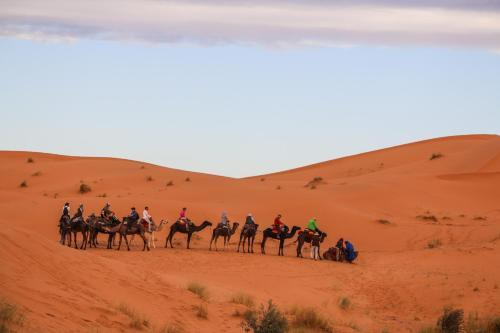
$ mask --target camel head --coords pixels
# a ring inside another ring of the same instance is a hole
[[[328,235],[324,232],[323,232],[320,237],[320,242],[322,243],[327,236]]]

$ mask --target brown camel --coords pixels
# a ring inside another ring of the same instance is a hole
[[[248,248],[247,252],[250,253],[254,253],[253,246],[255,238],[256,233],[259,225],[258,224],[254,224],[250,225],[249,224],[245,224],[240,233],[240,237],[237,252],[241,251],[240,250],[240,246],[242,243],[242,247],[244,254],[245,252],[245,243],[248,239]]]
[[[198,232],[209,226],[212,226],[212,223],[208,221],[204,221],[201,225],[197,226],[195,225],[191,222],[189,222],[190,224],[188,229],[186,229],[186,224],[184,223],[180,223],[178,220],[177,222],[171,225],[169,234],[168,235],[166,239],[165,248],[169,247],[168,246],[168,243],[170,243],[170,247],[173,248],[172,241],[173,237],[176,232],[184,233],[187,234],[187,249],[189,249],[191,237],[194,232]]]
[[[89,227],[89,239],[88,239],[90,247],[97,247],[97,237],[99,233],[107,234],[112,236],[112,241],[108,243],[107,249],[111,249],[114,244],[115,235],[116,233],[111,234],[111,229],[119,225],[121,222],[113,216],[107,220],[102,217],[91,214],[87,220]]]
[[[151,247],[152,244],[153,248],[156,248],[155,243],[155,233],[160,231],[163,229],[164,225],[168,224],[168,221],[162,219],[158,225],[152,221],[150,226],[149,228],[147,222],[142,219],[141,218],[141,223],[143,224],[145,228],[145,232],[150,235],[148,238],[148,245]],[[131,244],[132,246],[135,235],[136,234],[132,235],[131,239],[129,243]]]
[[[284,226],[284,230],[281,234],[275,233],[273,232],[273,228],[271,227],[268,228],[263,231],[263,238],[261,244],[261,253],[265,255],[265,245],[267,238],[279,239],[280,243],[279,242],[279,247],[278,256],[282,256],[284,255],[283,251],[285,238],[286,239],[293,238],[295,234],[298,230],[302,229],[298,226],[294,226],[293,225],[292,230],[289,234],[288,231],[289,230],[288,226]]]
[[[88,236],[89,227],[85,220],[81,217],[73,219],[69,222],[69,231],[68,229],[67,233],[69,236],[68,246],[71,247],[72,239],[72,233],[73,235],[74,241],[74,245],[75,249],[78,249],[77,242],[77,233],[81,233],[83,238],[82,243],[80,247],[80,249],[86,249]]]
[[[224,237],[224,249],[228,247],[231,236],[235,233],[239,225],[239,223],[238,222],[234,222],[232,228],[230,229],[219,224],[213,231],[212,237],[210,242],[210,246],[209,250],[213,249],[212,248],[212,242],[215,242],[215,249],[217,252],[217,241],[219,237],[220,236]]]
[[[300,233],[296,241],[297,241],[297,257],[303,258],[302,253],[301,251],[304,244],[305,243],[311,243],[311,239],[315,236],[309,232],[303,232],[301,233]],[[327,236],[327,234],[323,232],[318,231],[320,239],[320,243],[322,243]],[[322,260],[321,255],[319,255],[319,259]],[[320,253],[319,250],[318,253]]]
[[[128,217],[124,217],[121,224],[111,229],[108,240],[108,248],[111,248],[112,238],[117,232],[120,236],[118,248],[117,249],[119,252],[121,245],[123,237],[127,246],[127,250],[130,251],[129,243],[126,235],[131,235],[138,234],[142,239],[144,244],[143,251],[147,250],[150,251],[149,245],[145,236],[145,230],[144,226],[140,223],[136,222],[131,222]],[[134,223],[129,227],[126,223]]]

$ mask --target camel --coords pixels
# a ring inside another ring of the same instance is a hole
[[[292,232],[288,233],[289,228],[286,225],[283,232],[279,235],[279,241],[280,241],[279,246],[278,256],[284,256],[283,251],[285,239],[293,238],[295,234],[298,230],[302,229],[298,226],[293,226],[291,231]],[[273,228],[269,227],[263,231],[263,238],[261,244],[261,253],[266,255],[265,250],[265,245],[267,238],[269,238],[278,239],[278,234],[273,232]]]
[[[111,218],[110,221],[105,220],[104,218],[95,216],[95,214],[91,214],[87,220],[87,222],[89,225],[89,246],[92,247],[92,246],[97,247],[97,237],[99,233],[102,233],[110,235],[111,233],[111,229],[117,226],[122,222],[115,218]],[[112,237],[111,242],[108,243],[107,249],[111,249],[114,244],[115,234],[113,234]]]
[[[72,235],[73,233],[74,243],[75,249],[78,249],[77,242],[77,233],[82,233],[82,239],[83,237],[82,243],[80,247],[80,249],[86,249],[88,236],[89,227],[85,220],[82,218],[77,218],[73,220],[70,220],[69,224],[69,228],[65,231],[69,236],[68,246],[71,247],[72,239],[71,233]]]
[[[323,258],[327,260],[337,261],[342,262],[344,261],[344,251],[336,247],[332,247],[323,253]]]
[[[226,227],[221,226],[221,225],[217,226],[213,231],[212,237],[210,242],[210,246],[209,250],[213,249],[212,248],[212,242],[215,242],[215,249],[217,252],[217,241],[219,236],[225,237],[224,238],[224,249],[228,247],[231,236],[235,233],[240,223],[236,222],[232,224],[234,226],[230,229]]]
[[[162,230],[164,225],[168,224],[168,221],[162,219],[158,225],[155,224],[154,221],[151,221],[151,225],[150,228],[143,224],[145,227],[145,232],[151,235],[148,238],[148,244],[151,248],[151,243],[154,249],[155,247],[156,249],[155,242],[155,233],[160,231]],[[130,243],[131,246],[135,237],[135,233],[134,236],[133,234],[129,243]],[[143,222],[142,218],[141,220],[141,224]]]
[[[302,253],[302,248],[305,242],[310,243],[313,237],[309,232],[303,232],[301,233],[300,233],[296,241],[298,243],[297,246],[297,257],[303,258]],[[322,243],[327,236],[327,234],[323,232],[320,232],[320,243]],[[319,255],[319,259],[322,260],[321,255]]]
[[[237,251],[238,253],[240,250],[240,246],[243,240],[243,251],[245,254],[245,243],[248,239],[248,248],[247,252],[250,253],[254,253],[253,246],[255,238],[256,233],[259,225],[258,224],[255,224],[251,225],[245,225],[242,229],[240,234],[240,238]]]
[[[65,245],[68,234],[69,233],[71,232],[70,221],[70,217],[68,216],[63,216],[60,221],[59,227],[60,239],[60,244]]]
[[[190,224],[189,229],[190,230],[186,230],[186,224],[177,222],[171,225],[169,234],[168,235],[166,239],[165,248],[169,247],[168,246],[168,243],[170,243],[170,247],[173,248],[172,241],[173,237],[176,232],[184,233],[188,235],[187,238],[187,249],[189,249],[191,237],[194,232],[198,232],[209,226],[212,226],[212,223],[208,221],[204,221],[201,225],[197,226],[192,223]]]
[[[147,250],[150,251],[149,245],[147,240],[145,236],[145,229],[142,224],[137,222],[130,226],[130,229],[126,223],[133,223],[127,218],[129,217],[124,217],[121,223],[117,226],[113,228],[109,231],[108,244],[108,248],[111,248],[112,238],[117,232],[120,236],[119,242],[117,250],[119,251],[121,247],[123,237],[127,246],[127,250],[130,251],[129,243],[127,237],[129,235],[139,234],[142,239],[144,244],[143,251]]]

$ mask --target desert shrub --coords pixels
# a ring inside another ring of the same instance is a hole
[[[253,297],[245,293],[241,292],[238,293],[232,296],[231,301],[233,303],[237,304],[241,304],[247,307],[251,308],[253,307],[255,303]]]
[[[24,188],[28,187],[28,184],[26,180],[24,180],[24,182],[23,180],[19,186],[22,188]]]
[[[141,330],[145,327],[149,327],[150,325],[149,321],[141,315],[135,310],[124,303],[120,303],[116,308],[120,312],[128,317],[129,317],[130,321],[129,326],[134,329]]]
[[[341,297],[339,300],[338,305],[342,310],[346,310],[350,308],[351,304],[351,302],[349,298],[345,297]]]
[[[470,314],[465,324],[465,332],[470,333],[500,333],[500,316],[484,318],[479,318],[478,313],[473,313],[475,314]]]
[[[42,175],[42,172],[40,171],[38,171],[32,174],[33,177],[37,177]]]
[[[260,181],[263,182],[265,181],[265,178],[260,178]]]
[[[207,288],[203,285],[199,283],[195,282],[192,282],[188,284],[187,289],[193,293],[197,295],[202,299],[204,300],[208,300],[209,296],[209,294]]]
[[[97,195],[97,197],[106,198],[107,196],[107,194],[106,193],[102,193],[102,194]]]
[[[281,186],[279,184],[276,188],[277,190],[281,190]]]
[[[244,315],[244,326],[255,333],[282,333],[287,331],[288,327],[288,322],[286,318],[283,313],[281,313],[277,306],[276,306],[270,299],[266,308],[262,304],[259,311],[247,310]]]
[[[191,180],[190,177],[186,177],[185,181],[188,182],[192,181]]]
[[[16,305],[10,304],[3,300],[0,300],[0,333],[4,333],[15,332],[11,329],[14,325],[18,327],[23,326],[25,317],[23,313],[20,312]]]
[[[174,184],[175,183],[171,180],[168,182],[167,182],[166,186],[173,186]]]
[[[388,225],[386,224],[390,224],[392,223],[388,220],[384,219],[378,219],[377,222],[381,224]]]
[[[27,163],[34,163],[35,162],[33,158],[29,157],[27,160]]]
[[[314,177],[313,179],[308,182],[305,186],[311,189],[316,189],[317,186],[321,184],[325,184],[326,183],[323,179],[322,177]]]
[[[439,239],[431,239],[433,240],[428,241],[427,246],[427,248],[431,249],[440,247],[442,244],[441,240]]]
[[[140,169],[145,169],[145,165],[141,165]]]
[[[207,319],[208,319],[208,310],[206,305],[202,304],[194,306],[194,308],[196,311],[196,315],[198,318]]]
[[[175,324],[168,324],[164,326],[159,330],[159,333],[183,333],[184,331],[185,330],[181,327]]]
[[[294,307],[290,312],[294,317],[294,318],[291,324],[291,327],[296,330],[299,329],[308,329],[315,332],[321,332],[332,333],[333,330],[328,320],[325,318],[317,311],[313,308],[306,308]]]
[[[477,216],[473,218],[474,220],[479,221],[486,221],[487,219],[487,217],[481,216]]]
[[[84,183],[81,183],[79,188],[79,192],[82,194],[84,194],[90,192],[91,192],[91,187],[88,185]]]
[[[445,308],[443,315],[439,319],[437,324],[438,328],[444,333],[456,333],[463,332],[464,320],[464,313],[462,309],[457,309]]]
[[[427,326],[422,328],[417,332],[420,333],[442,333],[442,331],[436,327],[434,326]]]
[[[146,177],[146,181],[151,182],[149,181],[153,181],[153,177],[149,175],[149,176]]]
[[[433,153],[430,157],[429,159],[432,160],[440,158],[444,156],[443,154],[439,153]]]
[[[438,221],[437,217],[433,215],[428,214],[426,215],[418,215],[416,218],[427,221],[439,222]]]

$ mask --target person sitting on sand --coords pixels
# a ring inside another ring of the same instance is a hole
[[[130,229],[132,225],[136,223],[140,218],[139,215],[134,207],[131,208],[131,212],[130,214],[127,218],[127,229]]]
[[[343,238],[340,238],[337,242],[335,247],[336,247],[339,253],[339,259],[341,262],[344,256],[345,249],[344,246],[344,242]]]
[[[149,213],[149,208],[147,205],[144,209],[143,214],[143,220],[147,222],[148,224],[148,231],[151,231],[152,216]]]
[[[345,259],[350,263],[352,263],[356,258],[358,254],[357,250],[356,252],[352,243],[346,240],[345,243],[346,244],[345,251]]]
[[[281,220],[282,216],[281,214],[278,214],[274,221],[273,228],[274,230],[277,234],[277,238],[280,238],[281,233],[282,233],[284,228],[284,224]]]

